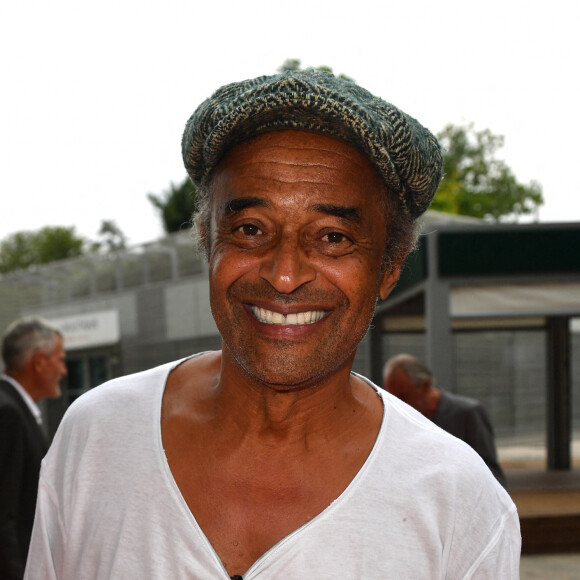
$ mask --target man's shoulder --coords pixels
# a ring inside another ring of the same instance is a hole
[[[14,400],[14,396],[18,394],[12,384],[0,377],[0,398],[8,400]]]
[[[433,454],[454,455],[457,451],[460,455],[466,451],[469,455],[472,451],[460,441],[415,409],[389,393],[383,392],[382,397],[388,410],[388,421],[385,428],[390,431],[389,436],[403,446],[407,445],[414,449],[421,461]]]
[[[364,376],[356,374],[377,392],[383,403],[384,411],[384,417],[375,447],[380,462],[384,461],[389,472],[393,466],[393,461],[400,462],[399,468],[403,473],[408,471],[411,464],[414,469],[426,464],[437,465],[445,465],[450,459],[455,458],[450,462],[460,464],[465,461],[469,462],[475,454],[472,449],[463,442],[454,437],[409,405],[385,390],[378,387]]]
[[[379,469],[384,471],[384,477],[388,478],[402,489],[417,486],[422,493],[423,475],[427,473],[431,483],[429,487],[439,490],[436,495],[440,498],[440,493],[474,499],[483,489],[492,496],[501,497],[500,502],[511,508],[511,502],[506,500],[504,491],[478,453],[468,444],[452,432],[444,429],[401,401],[390,397],[385,399],[390,409],[383,435],[380,465]]]
[[[2,400],[6,399],[10,396],[8,393],[9,389],[12,389],[12,386],[8,383],[2,379],[0,379],[0,400]]]
[[[92,407],[101,403],[109,405],[115,403],[122,405],[127,403],[134,399],[146,399],[149,394],[163,388],[169,373],[185,359],[180,359],[148,369],[125,375],[112,379],[86,392],[73,403],[69,409],[81,409],[88,406]]]
[[[22,437],[29,442],[36,442],[42,439],[41,431],[37,427],[36,420],[27,406],[24,400],[12,384],[7,381],[0,381],[0,438],[3,444],[10,445],[13,437]],[[9,433],[11,434],[10,438],[5,437]]]
[[[441,390],[440,407],[445,407],[459,411],[471,411],[483,408],[482,404],[476,399]]]
[[[21,414],[23,411],[23,406],[24,402],[21,396],[13,386],[12,384],[7,381],[0,379],[0,407],[11,412]]]
[[[456,406],[450,405],[448,409],[440,409],[446,411],[438,420],[426,418],[420,413],[397,399],[392,401],[392,405],[399,409],[399,414],[405,414],[408,425],[403,428],[399,422],[398,428],[406,430],[406,439],[416,447],[421,458],[428,460],[431,456],[444,456],[447,462],[454,456],[460,466],[462,462],[474,460],[478,461],[479,457],[468,444],[459,438],[452,428],[458,421],[460,425],[463,420],[470,417],[475,407],[470,402],[477,402],[477,407],[482,408],[478,402],[461,396],[460,404]]]
[[[66,412],[63,422],[78,422],[87,421],[92,422],[109,417],[118,413],[128,414],[131,409],[144,408],[161,399],[169,374],[182,363],[204,353],[200,353],[192,356],[173,361],[145,370],[112,379],[86,392],[73,402]]]
[[[153,368],[113,379],[96,387],[85,393],[73,402],[67,410],[58,428],[51,449],[54,456],[71,453],[81,456],[84,449],[91,445],[98,447],[123,440],[130,436],[138,436],[138,429],[153,425],[155,417],[160,411],[162,395],[166,379],[172,369],[182,361],[174,361]]]
[[[449,393],[445,393],[442,397],[436,414],[432,419],[434,423],[457,437],[467,442],[476,449],[480,450],[480,440],[482,436],[487,441],[493,439],[493,429],[489,414],[483,405],[479,401]]]
[[[19,396],[9,383],[3,383],[0,387],[0,420],[2,429],[12,429],[15,424],[23,424],[24,415],[24,411],[22,407],[19,403],[16,397],[20,397]],[[13,395],[11,391],[15,392]]]

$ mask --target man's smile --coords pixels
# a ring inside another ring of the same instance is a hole
[[[375,167],[355,148],[337,139],[307,132],[281,130],[266,133],[231,149],[219,164],[211,179],[211,216],[208,240],[211,308],[232,368],[243,369],[245,376],[258,385],[275,385],[274,390],[301,390],[336,375],[350,382],[347,371],[374,315],[377,294],[390,291],[391,272],[383,273],[381,269],[387,233],[383,186]]]
[[[321,320],[324,316],[324,310],[313,310],[301,312],[285,314],[269,310],[253,305],[251,305],[251,312],[258,321],[267,324],[288,326],[291,325],[297,325],[312,324]]]

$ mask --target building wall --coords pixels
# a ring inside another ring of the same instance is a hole
[[[109,378],[139,371],[202,351],[220,348],[221,341],[209,308],[209,290],[203,261],[192,251],[189,237],[179,236],[166,240],[167,247],[158,244],[120,257],[73,261],[0,278],[0,320],[4,327],[12,320],[22,315],[33,314],[55,319],[112,310],[118,313],[120,339],[116,343],[68,351],[68,358],[78,363],[98,362]],[[498,435],[521,435],[545,431],[546,387],[546,340],[544,331],[459,332],[454,334],[457,385],[456,392],[479,399],[488,408]],[[422,334],[402,333],[382,336],[383,361],[395,354],[405,351],[425,359],[425,342]],[[573,425],[580,428],[580,325],[572,336]],[[353,370],[370,377],[369,339],[367,335],[356,352]],[[46,402],[45,407],[49,409],[51,429],[55,428],[69,400],[66,396],[60,401]],[[91,383],[103,374],[89,372],[85,390],[96,385]]]
[[[546,428],[546,400],[547,380],[546,357],[546,336],[544,331],[536,330],[460,332],[453,335],[455,353],[457,386],[454,392],[480,400],[490,413],[497,436],[517,436],[544,432]],[[413,333],[383,335],[382,344],[384,361],[395,354],[406,353],[425,359],[425,343],[423,334]],[[580,334],[574,332],[572,336],[571,352],[572,414],[573,429],[580,429]]]

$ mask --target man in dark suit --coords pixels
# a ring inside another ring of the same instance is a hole
[[[506,479],[497,457],[492,423],[487,412],[481,403],[474,399],[446,392],[436,387],[430,370],[418,359],[408,354],[400,354],[389,359],[384,367],[383,384],[385,389],[419,411],[441,428],[470,445],[483,459],[501,485],[506,486]]]
[[[66,375],[65,355],[61,333],[43,320],[36,318],[26,318],[14,322],[7,329],[2,342],[2,355],[5,367],[4,374],[0,375],[0,580],[19,579],[23,577],[34,517],[39,476],[40,464],[48,448],[48,443],[42,430],[42,416],[36,403],[43,398],[55,398],[60,396],[60,379]]]

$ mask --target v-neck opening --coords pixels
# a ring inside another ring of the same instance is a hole
[[[326,519],[332,513],[340,508],[349,498],[365,475],[374,459],[385,429],[387,408],[385,402],[378,389],[373,383],[363,376],[351,371],[352,375],[360,379],[374,391],[381,401],[383,413],[379,430],[372,447],[363,464],[342,492],[320,512],[312,518],[285,536],[266,551],[241,574],[244,580],[251,580],[253,573],[257,573],[260,567],[288,544],[306,532],[309,528]],[[177,361],[167,367],[163,379],[163,386],[158,392],[154,416],[155,426],[154,430],[157,460],[166,485],[168,489],[187,521],[202,541],[204,548],[223,572],[225,580],[232,580],[219,555],[199,524],[194,514],[187,503],[173,475],[164,449],[161,425],[161,415],[163,398],[170,373],[186,361],[207,354],[212,351],[205,351]]]

